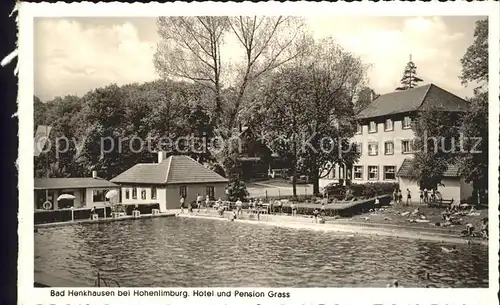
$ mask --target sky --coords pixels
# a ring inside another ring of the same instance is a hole
[[[119,85],[136,82],[140,83],[158,79],[153,63],[153,56],[159,39],[156,28],[156,18],[85,18],[36,18],[34,25],[34,81],[35,95],[45,102],[57,96],[74,95],[81,96],[93,89],[115,83]],[[473,86],[464,87],[459,78],[461,71],[460,60],[473,40],[475,21],[486,18],[474,16],[458,17],[454,16],[422,17],[305,17],[308,29],[316,39],[332,37],[346,50],[359,56],[363,62],[372,66],[368,72],[369,86],[380,94],[392,92],[398,85],[410,54],[417,67],[417,74],[424,79],[424,84],[433,83],[461,97],[472,96]],[[229,38],[229,44],[222,51],[231,58],[239,50]]]

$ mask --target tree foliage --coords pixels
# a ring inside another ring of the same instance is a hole
[[[415,139],[413,146],[415,153],[412,163],[412,180],[420,183],[423,188],[434,189],[442,183],[443,175],[450,165],[454,164],[457,153],[459,129],[457,127],[457,114],[448,112],[440,106],[432,106],[427,109],[419,113],[416,119],[412,124],[412,128],[415,134]]]
[[[488,79],[488,19],[483,20],[476,21],[476,26],[474,34],[474,42],[467,48],[466,52],[461,60],[462,70],[461,81],[465,85],[471,82],[476,82],[482,86],[487,85]]]
[[[397,91],[407,90],[413,88],[417,87],[419,83],[423,81],[424,80],[417,76],[416,67],[415,63],[411,60],[411,56],[410,55],[410,60],[405,67],[404,71],[403,76],[400,81],[401,85],[401,86],[396,88]]]
[[[347,52],[331,40],[324,40],[311,45],[310,53],[296,61],[291,65],[282,68],[273,75],[262,89],[262,95],[259,112],[263,115],[262,123],[268,140],[273,150],[284,155],[290,155],[292,160],[292,180],[298,174],[306,174],[311,177],[314,194],[319,193],[319,175],[325,171],[324,165],[331,163],[337,164],[344,162],[352,164],[357,156],[356,149],[348,150],[350,137],[354,134],[354,112],[352,100],[357,87],[363,83],[366,68],[358,58]],[[295,180],[293,182],[295,191]]]
[[[376,99],[380,95],[375,92],[372,88],[365,86],[357,93],[357,97],[355,102],[354,105],[355,113],[357,113],[371,104],[372,101]]]

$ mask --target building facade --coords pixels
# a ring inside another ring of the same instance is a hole
[[[118,185],[98,177],[96,173],[92,173],[94,177],[90,178],[42,178],[34,180],[34,192],[35,210],[48,210],[70,208],[87,208],[103,206],[109,204],[118,200],[118,198],[106,198],[106,194],[110,191],[119,189]],[[74,199],[64,199],[56,200],[63,194],[74,196]]]
[[[158,203],[160,207],[160,211],[164,212],[169,209],[176,209],[180,208],[180,200],[181,196],[185,198],[185,204],[195,201],[197,196],[200,195],[206,198],[207,194],[213,201],[219,198],[226,199],[226,195],[225,191],[228,184],[228,180],[221,176],[189,157],[181,155],[177,156],[171,156],[165,159],[163,152],[158,152],[158,163],[146,164],[137,164],[131,168],[111,180],[114,183],[120,185],[120,201],[124,204],[151,204]]]
[[[466,101],[435,85],[431,84],[407,90],[394,92],[380,96],[357,115],[358,124],[356,133],[352,139],[360,153],[359,160],[350,169],[343,166],[335,165],[327,178],[320,181],[320,186],[323,187],[340,179],[349,179],[354,183],[384,182],[393,183],[398,183],[405,194],[407,189],[413,194],[412,198],[417,200],[420,187],[419,183],[411,180],[411,161],[414,155],[413,148],[415,135],[412,129],[412,124],[418,112],[434,105],[441,106],[444,111],[457,112],[465,112],[468,106]],[[444,174],[443,185],[438,187],[444,199],[464,200],[472,195],[472,187],[461,179],[457,168],[451,167]]]

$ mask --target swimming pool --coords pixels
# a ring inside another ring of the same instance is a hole
[[[442,244],[424,241],[372,236],[357,236],[328,232],[319,232],[214,220],[181,218],[152,218],[147,219],[44,228],[35,233],[35,271],[70,280],[80,286],[93,287],[97,272],[118,281],[122,287],[357,287],[384,287],[396,278],[404,287],[421,287],[429,282],[425,273],[430,272],[430,281],[437,284],[455,287],[488,287],[488,247],[473,245],[459,245],[459,253],[444,253],[441,249]]]

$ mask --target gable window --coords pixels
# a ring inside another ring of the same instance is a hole
[[[402,149],[402,153],[405,154],[412,153],[413,149],[413,141],[409,140],[402,140],[401,143]]]
[[[384,180],[395,180],[396,178],[395,174],[396,170],[396,167],[394,166],[384,166]]]
[[[181,186],[179,187],[180,195],[179,193],[180,197],[186,198],[187,196],[187,186],[183,185],[185,186]]]
[[[369,143],[368,146],[368,155],[370,156],[374,156],[378,155],[378,143]]]
[[[370,121],[369,124],[369,132],[372,133],[376,133],[377,131],[377,126],[376,122],[372,121]]]
[[[384,124],[384,130],[387,131],[392,131],[393,129],[393,121],[390,119],[386,119],[386,120]]]
[[[368,179],[371,180],[378,180],[378,166],[368,166]]]
[[[354,178],[354,179],[358,180],[362,180],[363,178],[363,166],[353,166]]]
[[[404,117],[403,121],[402,128],[405,129],[411,128],[411,118],[409,116],[405,116],[407,117]]]
[[[356,134],[362,134],[362,125],[358,123],[357,125]]]
[[[394,143],[392,141],[388,141],[384,143],[384,154],[386,155],[390,155],[394,154]]]
[[[146,189],[141,189],[141,198],[142,200],[146,200],[147,196],[146,191]]]
[[[210,199],[213,199],[215,196],[214,186],[207,186],[206,189],[206,195],[208,195]]]
[[[137,189],[138,188],[134,187],[132,189],[132,199],[137,199]]]
[[[155,200],[156,198],[157,200],[157,191],[156,187],[152,187],[151,190],[151,199]]]
[[[129,199],[130,197],[130,193],[129,189],[125,189],[125,199]]]

